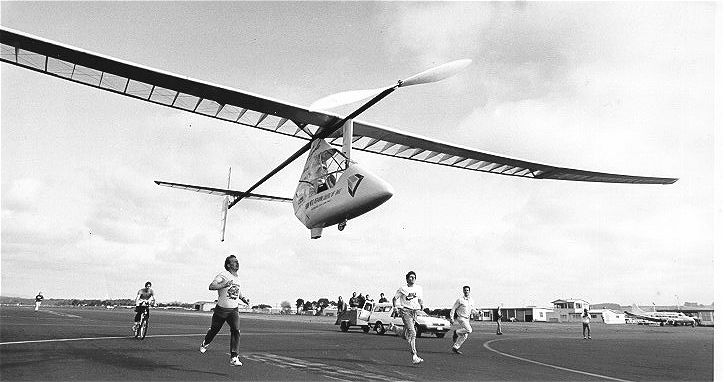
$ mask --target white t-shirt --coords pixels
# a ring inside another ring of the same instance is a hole
[[[238,308],[240,296],[240,284],[239,277],[232,274],[226,270],[217,275],[217,278],[220,277],[225,280],[233,280],[233,283],[227,287],[222,288],[218,290],[218,297],[217,306],[224,308]]]
[[[457,313],[458,317],[467,318],[469,319],[473,309],[474,303],[473,299],[470,296],[466,299],[464,296],[457,299],[452,308],[451,312],[451,316],[454,316],[455,313]]]
[[[582,315],[582,322],[588,324],[590,323],[591,316],[589,315],[591,314],[585,314],[587,315]]]
[[[414,309],[418,310],[422,308],[418,300],[423,298],[423,294],[422,287],[416,284],[415,283],[412,287],[405,285],[397,290],[394,298],[398,301],[397,305],[406,308]]]

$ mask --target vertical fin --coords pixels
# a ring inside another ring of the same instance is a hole
[[[222,201],[222,217],[221,238],[221,242],[223,242],[225,238],[226,223],[228,211],[229,201],[229,197],[227,194]],[[231,170],[231,166],[228,173],[227,188],[228,189],[230,188]]]

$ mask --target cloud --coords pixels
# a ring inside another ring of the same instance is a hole
[[[6,209],[8,212],[16,212],[31,211],[37,209],[37,202],[41,197],[44,186],[43,182],[41,180],[32,178],[23,178],[10,181],[9,189],[3,190],[4,197],[2,207],[4,214]]]

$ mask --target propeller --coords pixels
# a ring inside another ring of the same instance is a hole
[[[463,59],[450,62],[427,70],[406,79],[398,81],[394,86],[383,88],[342,92],[325,97],[315,102],[310,109],[331,108],[363,100],[372,96],[373,98],[342,119],[336,119],[331,124],[321,127],[312,138],[313,138],[293,154],[249,188],[245,193],[250,193],[267,180],[291,163],[310,149],[314,139],[325,139],[342,126],[347,121],[353,119],[400,87],[436,82],[452,76],[470,64],[473,60]],[[229,204],[228,208],[232,207],[243,198],[239,196]]]
[[[454,61],[429,69],[403,80],[398,81],[394,88],[436,82],[445,79],[454,75],[469,65],[473,61],[469,59],[462,59]],[[375,89],[356,90],[337,93],[321,98],[310,105],[310,110],[327,110],[364,100],[372,97],[381,93],[388,88],[377,88]]]

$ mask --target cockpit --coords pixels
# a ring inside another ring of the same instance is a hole
[[[313,164],[312,172],[316,177],[310,182],[316,186],[316,194],[333,188],[341,174],[347,167],[347,161],[345,156],[338,150],[334,148],[330,148],[319,153]]]

